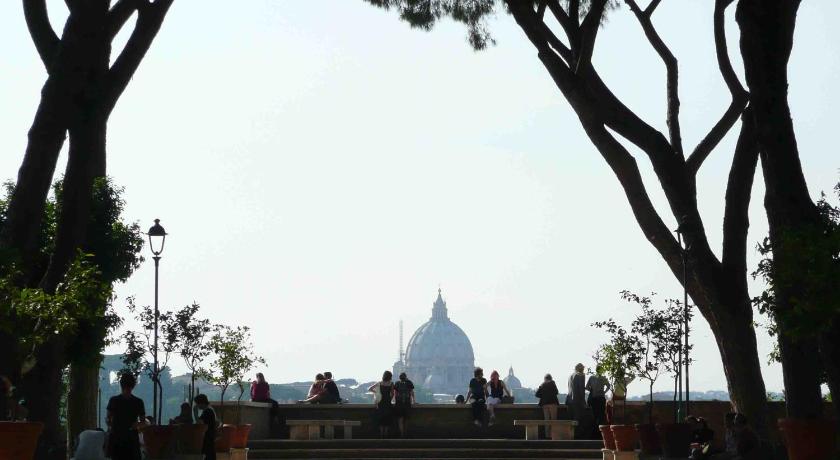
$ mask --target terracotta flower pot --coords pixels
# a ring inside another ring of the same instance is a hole
[[[661,446],[662,454],[668,458],[685,458],[689,456],[692,442],[692,431],[691,426],[685,423],[669,423],[665,424],[657,424],[656,428]]]
[[[599,429],[602,435],[604,443],[604,447],[609,450],[616,450],[615,439],[609,425],[599,425]]]
[[[788,454],[789,460],[819,460],[833,458],[836,453],[835,427],[837,422],[832,420],[783,418],[778,420],[778,425],[783,437]]]
[[[207,430],[207,425],[203,424],[185,424],[181,425],[177,425],[177,432],[176,436],[178,449],[178,453],[183,454],[189,454],[198,455],[202,453],[204,437]]]
[[[660,441],[655,425],[651,424],[636,424],[635,427],[638,433],[640,444],[642,454],[649,455],[657,455],[662,453]]]
[[[43,423],[27,422],[0,422],[0,460],[30,460],[33,458],[39,437],[43,429]]]
[[[611,425],[610,428],[614,437],[616,450],[621,451],[634,451],[638,440],[638,434],[636,429],[631,425]]]
[[[148,459],[164,459],[168,457],[172,443],[175,437],[176,427],[169,425],[154,425],[143,428],[142,433],[144,450]]]
[[[249,434],[252,426],[251,424],[244,424],[242,425],[236,425],[231,442],[231,448],[246,448],[247,446]]]
[[[215,452],[221,452],[228,453],[232,446],[232,442],[236,429],[236,425],[232,425],[224,424],[217,432],[215,442]]]

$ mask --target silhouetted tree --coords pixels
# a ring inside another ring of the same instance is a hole
[[[652,18],[661,0],[653,0],[643,8],[634,0],[625,0],[650,45],[662,60],[666,74],[667,135],[653,127],[628,108],[611,90],[592,63],[592,56],[605,11],[620,4],[609,0],[506,0],[502,2],[532,44],[541,63],[577,115],[588,137],[612,170],[622,187],[640,229],[681,283],[683,278],[683,252],[676,238],[652,203],[637,164],[626,143],[640,150],[651,164],[674,220],[679,222],[687,249],[685,253],[688,291],[714,334],[728,382],[731,398],[737,409],[747,414],[763,439],[769,439],[769,415],[753,323],[751,300],[747,286],[747,259],[748,209],[758,157],[754,121],[747,106],[749,96],[733,70],[725,37],[725,11],[733,0],[715,0],[713,9],[714,39],[718,68],[731,96],[731,101],[698,144],[687,150],[681,137],[678,61],[656,29]],[[722,257],[718,257],[711,248],[697,204],[697,174],[704,162],[740,118],[742,123],[730,170],[725,199]],[[448,16],[468,25],[471,37],[484,30],[483,20],[495,10],[495,0],[367,0],[377,6],[394,9],[413,26],[429,29],[442,17]],[[485,39],[473,46],[479,49],[487,43],[487,33]]]
[[[740,45],[758,141],[761,151],[761,162],[766,191],[765,202],[769,226],[769,243],[772,247],[773,262],[769,276],[774,299],[772,313],[778,329],[779,350],[784,374],[787,414],[792,417],[820,418],[823,414],[820,380],[821,369],[825,369],[832,394],[840,393],[840,299],[836,290],[840,282],[840,274],[830,268],[837,258],[837,247],[832,241],[836,227],[811,198],[802,169],[788,101],[788,79],[787,68],[793,45],[793,39],[800,0],[739,0],[736,15],[740,30]],[[817,289],[815,281],[823,284]]]
[[[159,30],[173,0],[116,0],[112,5],[110,0],[65,0],[69,13],[61,38],[51,28],[45,0],[23,0],[24,14],[33,42],[49,75],[41,92],[41,100],[29,133],[29,139],[15,189],[8,206],[7,224],[0,235],[0,269],[4,274],[19,273],[16,282],[23,286],[38,286],[48,293],[52,293],[64,277],[68,267],[85,239],[95,178],[105,176],[105,143],[108,118]],[[34,368],[26,376],[22,390],[39,398],[31,398],[30,418],[46,422],[43,440],[48,445],[60,445],[57,411],[61,370],[66,362],[67,337],[58,335],[38,349]],[[45,202],[54,173],[59,152],[69,132],[70,144],[60,216],[55,230],[55,244],[46,268],[39,270],[34,266],[39,248],[37,240]],[[125,47],[111,62],[111,44],[115,36],[136,12],[137,21]],[[4,353],[0,358],[0,372],[20,377],[21,363]],[[16,340],[14,334],[0,334],[0,347],[13,346]]]

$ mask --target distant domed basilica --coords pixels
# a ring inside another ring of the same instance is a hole
[[[417,329],[410,339],[403,356],[402,349],[400,359],[394,366],[394,374],[405,371],[409,378],[418,386],[433,393],[457,394],[466,392],[470,380],[473,376],[475,361],[471,342],[462,329],[450,320],[446,304],[439,289],[437,298],[433,305],[431,319]]]

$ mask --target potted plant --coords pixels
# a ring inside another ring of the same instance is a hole
[[[175,432],[176,426],[172,425],[148,425],[141,429],[141,433],[143,438],[143,444],[147,459],[164,459],[169,458],[175,437]]]
[[[639,337],[641,344],[640,365],[636,373],[641,379],[649,381],[648,422],[636,425],[639,435],[642,453],[648,455],[656,455],[661,453],[660,440],[653,423],[653,403],[653,387],[660,374],[660,369],[667,359],[668,333],[668,323],[665,313],[653,308],[651,298],[639,296],[628,291],[622,291],[622,298],[627,301],[639,305],[642,311],[633,322],[631,328],[633,334]]]
[[[33,458],[36,450],[38,440],[43,429],[43,424],[36,422],[0,422],[0,460],[29,460]]]
[[[664,457],[684,458],[688,456],[691,450],[692,432],[691,426],[678,419],[677,400],[678,385],[682,372],[682,367],[686,362],[691,346],[685,344],[683,334],[686,320],[690,320],[692,315],[691,310],[684,307],[683,303],[678,300],[666,299],[665,308],[659,312],[664,323],[664,335],[662,336],[664,353],[663,359],[666,370],[674,377],[674,388],[673,403],[674,409],[674,423],[657,423],[656,428]]]
[[[615,444],[615,450],[622,451],[634,451],[639,440],[639,434],[635,427],[631,425],[611,425],[610,429],[613,435]]]
[[[837,453],[836,438],[836,421],[819,419],[808,419],[782,418],[777,421],[788,453],[789,460],[813,460],[834,458]]]
[[[207,430],[207,425],[199,423],[193,424],[185,424],[177,425],[176,433],[177,451],[181,460],[191,459],[198,460],[203,460],[202,448],[205,434]]]
[[[244,393],[243,381],[246,373],[250,371],[256,364],[265,364],[264,359],[255,354],[248,327],[244,326],[232,327],[224,325],[219,325],[214,328],[213,335],[209,338],[208,346],[212,353],[214,358],[209,369],[204,369],[200,372],[209,382],[217,386],[221,391],[219,416],[223,423],[225,418],[224,403],[225,393],[232,384],[237,384],[240,389],[237,405],[238,406]],[[223,425],[221,446],[226,448],[226,453],[231,448],[246,448],[251,425],[228,425],[227,430]],[[241,422],[241,414],[237,413],[237,423]]]

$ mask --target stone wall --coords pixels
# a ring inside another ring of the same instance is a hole
[[[542,410],[535,404],[498,405],[496,426],[479,428],[472,424],[470,407],[466,405],[440,404],[421,404],[413,408],[409,418],[409,436],[414,438],[475,439],[524,439],[524,427],[513,427],[513,419],[542,419]],[[375,418],[375,407],[371,404],[315,405],[309,404],[284,404],[279,406],[279,416],[281,420],[300,419],[329,419],[362,421],[362,426],[354,429],[354,438],[377,438],[379,434]],[[264,439],[269,437],[288,438],[288,429],[284,426],[275,426],[269,431],[269,404],[245,402],[240,403],[230,402],[221,409],[218,402],[212,402],[214,407],[227,423],[253,423],[251,439]],[[715,432],[715,444],[722,446],[724,433],[723,422],[725,414],[731,410],[730,402],[706,401],[691,402],[691,414],[705,418]],[[644,423],[648,421],[648,403],[633,401],[625,404],[619,403],[615,412],[615,423],[620,424]],[[657,401],[654,405],[653,416],[655,422],[673,422],[673,402]],[[784,416],[784,402],[772,402],[773,420]],[[568,413],[564,405],[560,407],[559,419],[568,419]],[[594,427],[590,426],[580,430],[581,435],[594,432]],[[831,406],[826,404],[826,414],[831,416]]]

